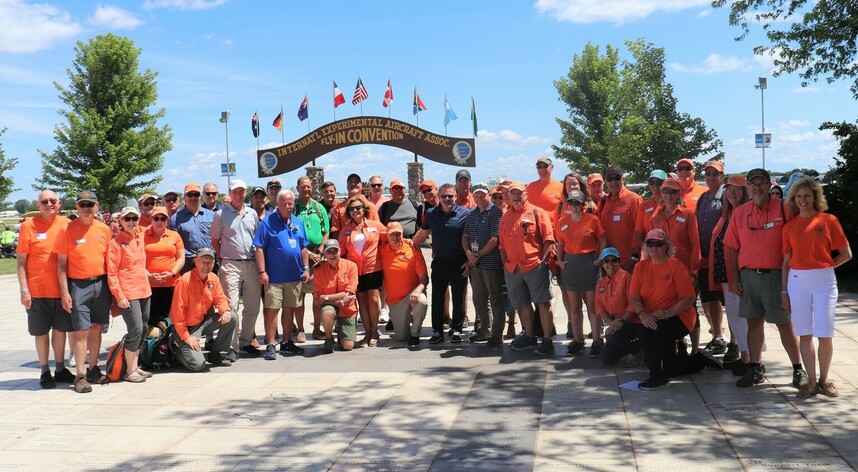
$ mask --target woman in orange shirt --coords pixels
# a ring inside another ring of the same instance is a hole
[[[185,260],[183,241],[178,233],[166,228],[169,216],[165,207],[155,207],[150,214],[152,224],[143,232],[143,237],[146,256],[146,267],[152,292],[149,322],[149,326],[157,326],[159,322],[168,318],[173,296],[174,289]]]
[[[782,235],[784,258],[782,269],[782,305],[785,310],[791,311],[795,333],[799,336],[801,357],[809,377],[809,383],[800,387],[797,397],[806,398],[820,393],[832,397],[839,396],[838,389],[827,379],[834,351],[832,341],[834,331],[835,311],[838,295],[838,290],[834,269],[852,258],[851,248],[837,217],[824,212],[828,207],[820,184],[811,177],[805,175],[789,187],[784,208],[795,216],[784,226]],[[813,336],[819,339],[818,353],[814,353]],[[816,364],[817,356],[819,361],[819,375],[817,380]],[[836,250],[839,254],[832,259],[831,253]]]
[[[381,260],[378,253],[379,244],[386,243],[386,227],[377,221],[369,219],[369,208],[371,204],[361,195],[356,195],[346,202],[346,221],[339,235],[339,242],[343,256],[357,265],[359,277],[357,291],[357,297],[360,317],[365,330],[365,336],[359,345],[375,347],[378,343],[378,322],[380,309],[379,300],[379,293],[383,281]]]
[[[600,259],[604,275],[596,285],[596,312],[601,320],[607,327],[605,331],[605,344],[601,352],[601,359],[606,365],[611,365],[628,354],[626,367],[637,367],[640,363],[643,356],[639,340],[641,325],[640,319],[631,309],[628,303],[628,292],[632,275],[620,267],[620,255],[616,248],[608,247],[600,253]]]
[[[149,304],[151,293],[145,265],[145,252],[142,232],[138,230],[139,211],[132,207],[125,207],[120,213],[120,232],[109,244],[107,258],[107,277],[108,285],[127,327],[125,338],[125,358],[128,371],[123,380],[136,383],[143,382],[153,375],[141,369],[138,365],[139,350],[144,334],[144,328],[149,318]]]

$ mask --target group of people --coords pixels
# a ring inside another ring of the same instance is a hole
[[[305,304],[311,305],[313,339],[322,340],[324,353],[378,345],[383,312],[388,315],[392,339],[417,348],[428,307],[427,288],[432,284],[431,344],[464,342],[467,298],[471,298],[476,318],[469,340],[499,347],[514,331],[516,311],[523,329],[510,346],[544,356],[554,352],[553,277],[567,312],[568,355],[581,355],[590,336],[589,356],[635,366],[645,360],[650,375],[639,387],[646,390],[667,386],[671,377],[696,372],[707,366],[734,370],[741,388],[763,381],[764,321],[775,323],[793,367],[798,396],[838,395],[829,375],[837,288],[833,268],[852,258],[850,248],[836,218],[828,214],[820,185],[808,176],[791,184],[784,201],[770,194],[771,178],[763,168],[725,180],[723,164],[713,160],[704,165],[705,186],[696,183],[694,162],[681,158],[672,173],[654,169],[648,178],[648,201],[626,188],[622,169],[615,165],[585,177],[573,172],[556,182],[552,159],[543,156],[535,162],[538,179],[528,184],[507,180],[494,187],[472,182],[468,170],[458,170],[453,183],[420,182],[421,203],[408,197],[402,179],[389,181],[390,197],[383,195],[383,178],[372,176],[367,193],[358,174],[347,176],[347,198],[338,202],[335,183],[325,181],[316,192],[312,178],[300,177],[293,193],[274,178],[262,189],[233,179],[223,200],[215,184],[188,183],[182,192],[140,196],[137,207],[123,207],[109,225],[100,221],[96,193],[83,191],[76,199],[77,218],[72,221],[58,214],[60,200],[51,189],[39,193],[39,215],[21,225],[18,250],[18,277],[31,335],[35,336],[44,389],[66,381],[83,394],[106,379],[98,366],[102,329],[114,313],[125,321],[126,381],[143,382],[153,374],[137,366],[140,347],[148,328],[168,319],[174,328],[171,344],[180,365],[197,372],[209,365],[229,366],[242,356],[268,359],[303,354]],[[712,340],[701,349],[697,297],[712,331]],[[76,360],[74,375],[64,366],[66,332]],[[431,277],[420,246],[431,247]],[[262,305],[263,343],[254,330]],[[57,367],[53,376],[47,364],[51,343]],[[729,330],[724,330],[722,306],[726,307]],[[589,321],[589,336],[584,332],[584,307]],[[364,336],[358,340],[358,317]]]

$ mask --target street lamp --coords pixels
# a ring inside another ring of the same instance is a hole
[[[767,78],[761,75],[758,79],[758,85],[753,86],[761,91],[761,112],[762,120],[761,124],[762,146],[761,145],[762,153],[762,168],[765,169],[765,150],[766,146],[765,133],[765,124],[764,101],[764,91],[767,87]]]
[[[227,188],[228,190],[231,182],[229,150],[228,125],[229,115],[230,117],[230,113],[228,110],[221,113],[221,117],[219,121],[225,125],[226,141],[227,179],[228,183]]]

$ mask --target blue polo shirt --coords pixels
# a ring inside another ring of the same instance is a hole
[[[427,211],[423,224],[421,229],[431,230],[433,254],[435,258],[448,259],[459,259],[466,258],[461,240],[465,226],[465,222],[470,210],[455,204],[449,213],[445,213],[440,204]]]
[[[308,244],[303,222],[300,218],[293,214],[288,222],[283,219],[278,211],[269,214],[261,221],[253,241],[253,246],[263,250],[265,255],[265,268],[271,283],[288,283],[302,280],[304,266],[301,255],[302,251]]]
[[[201,206],[196,216],[185,206],[180,209],[173,215],[169,218],[168,228],[178,232],[184,244],[186,257],[195,257],[198,250],[204,248],[212,248],[211,244],[210,229],[215,216],[214,212]]]

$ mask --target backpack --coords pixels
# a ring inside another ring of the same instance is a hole
[[[127,368],[125,356],[125,338],[123,337],[120,341],[113,345],[108,351],[106,363],[106,370],[105,374],[110,382],[117,382],[122,379],[123,379],[127,372]]]
[[[168,319],[162,321],[164,328],[158,336],[147,336],[141,345],[140,352],[139,361],[142,366],[147,369],[161,370],[172,365],[176,358],[171,346],[171,336],[174,331],[172,324]]]

